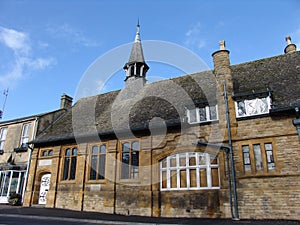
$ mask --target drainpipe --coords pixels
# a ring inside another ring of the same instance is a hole
[[[29,170],[31,160],[33,149],[32,147],[28,145],[29,153],[27,164],[26,172],[25,176],[23,189],[22,192],[22,204],[24,201],[25,193],[27,186]],[[37,130],[38,121],[38,117],[36,117],[34,123],[34,131],[33,129],[31,140],[33,140],[36,134]],[[33,146],[32,143],[31,145]]]
[[[226,117],[228,132],[228,137],[229,151],[231,167],[231,172],[232,176],[231,177],[232,181],[233,195],[233,201],[235,212],[235,217],[232,219],[236,220],[239,220],[238,206],[237,197],[236,185],[235,172],[235,167],[234,162],[233,151],[231,135],[231,124],[229,114],[228,99],[226,86],[226,82],[224,82],[224,97],[226,109]]]
[[[300,142],[300,124],[299,111],[299,107],[295,107],[296,117],[293,121],[293,125],[296,127],[298,134],[299,144]]]

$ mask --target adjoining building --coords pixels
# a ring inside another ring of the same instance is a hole
[[[220,42],[220,50],[213,53],[214,69],[148,84],[146,82],[146,74],[149,68],[144,59],[138,26],[137,33],[128,62],[123,66],[126,72],[124,89],[81,99],[61,118],[49,129],[32,141],[34,145],[24,205],[29,206],[38,204],[50,207],[120,214],[165,217],[220,217],[300,219],[300,148],[297,129],[297,110],[300,104],[300,52],[296,51],[296,46],[287,38],[288,44],[285,50],[285,54],[230,66],[229,54],[224,42]]]
[[[65,113],[67,109],[71,107],[72,99],[63,93],[61,101],[61,108],[57,110],[41,114],[6,121],[0,122],[0,203],[8,203],[9,197],[13,194],[20,194],[23,198],[28,174],[32,146],[27,143],[31,141],[39,134],[46,129],[54,122]],[[53,153],[49,152],[50,156]]]

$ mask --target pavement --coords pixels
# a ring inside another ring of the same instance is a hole
[[[115,214],[109,214],[93,212],[76,211],[64,209],[51,208],[31,207],[12,206],[6,205],[0,205],[0,222],[2,216],[9,217],[16,217],[44,219],[64,221],[70,221],[86,223],[101,224],[126,225],[171,225],[175,224],[190,225],[228,225],[232,224],[237,225],[241,224],[262,225],[300,225],[300,221],[290,220],[243,220],[221,219],[188,218],[164,218],[136,216],[127,216]]]

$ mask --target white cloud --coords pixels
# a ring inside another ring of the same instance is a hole
[[[0,40],[3,44],[9,48],[10,48],[16,53],[21,53],[28,54],[28,53],[31,49],[30,47],[29,38],[27,34],[11,29],[5,28],[0,26]]]
[[[0,25],[0,44],[12,51],[13,53],[11,58],[8,57],[6,60],[8,62],[6,66],[2,68],[0,79],[0,88],[6,88],[8,87],[13,88],[17,85],[20,80],[25,79],[28,75],[37,70],[42,70],[56,63],[55,59],[51,58],[43,58],[35,57],[33,52],[30,38],[28,34],[13,29],[2,27]]]
[[[64,23],[64,24],[56,26],[50,25],[52,26],[48,26],[48,28],[46,30],[53,38],[62,39],[73,42],[73,43],[82,45],[86,47],[95,47],[99,46],[99,43],[85,36],[83,32],[81,30],[77,29],[66,23]]]
[[[187,32],[186,31],[185,38],[185,45],[191,48],[195,48],[200,49],[204,47],[205,47],[206,43],[204,38],[203,37],[201,32],[202,28],[202,27],[199,21],[198,23],[194,24],[192,24]]]

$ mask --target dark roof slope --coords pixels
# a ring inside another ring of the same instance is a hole
[[[162,120],[170,124],[179,124],[185,117],[185,108],[192,107],[196,105],[208,104],[215,104],[217,91],[222,90],[217,85],[213,71],[206,71],[200,73],[192,74],[148,84],[142,90],[130,90],[124,89],[81,99],[75,104],[69,112],[42,135],[35,140],[35,143],[45,143],[70,139],[74,137],[104,134],[115,134],[132,129],[146,129],[153,124],[162,123]],[[299,93],[300,81],[300,52],[296,52],[232,66],[232,72],[234,87],[234,95],[252,92],[258,92],[271,90],[273,94],[273,107],[284,107],[296,104],[300,105],[300,97]]]
[[[281,108],[296,105],[300,105],[300,53],[298,50],[297,52],[286,54],[245,63],[232,66],[232,72],[234,87],[234,94],[257,92],[270,90],[272,93],[272,104],[274,108]]]

